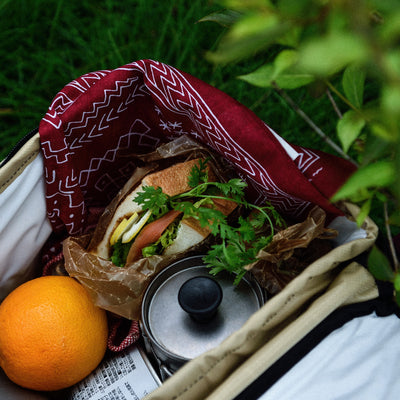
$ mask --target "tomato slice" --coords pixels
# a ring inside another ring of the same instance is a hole
[[[181,211],[172,210],[160,218],[150,223],[144,227],[136,237],[130,248],[127,258],[126,263],[127,264],[134,262],[138,260],[142,257],[142,249],[147,246],[157,241],[161,236],[165,230],[181,213]]]

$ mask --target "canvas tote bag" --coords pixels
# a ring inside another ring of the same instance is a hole
[[[66,237],[80,235],[95,224],[101,212],[129,177],[135,166],[130,154],[151,152],[160,145],[184,136],[190,137],[222,156],[233,165],[237,174],[249,184],[248,196],[254,203],[266,198],[283,214],[301,221],[315,204],[326,212],[330,225],[339,231],[333,250],[310,265],[280,292],[274,296],[237,331],[217,347],[189,362],[145,399],[238,399],[270,370],[269,386],[279,378],[275,368],[314,331],[319,338],[280,367],[283,373],[289,369],[309,350],[336,328],[355,317],[379,311],[384,316],[395,312],[386,288],[378,285],[359,259],[375,242],[378,232],[376,225],[368,218],[360,229],[353,221],[359,209],[353,204],[332,205],[329,198],[356,168],[344,160],[322,152],[288,144],[252,112],[222,92],[175,68],[152,60],[140,60],[113,70],[106,70],[89,73],[66,85],[54,98],[37,131],[32,131],[0,166],[0,206],[3,211],[0,228],[0,291],[2,299],[15,287],[34,276],[53,272],[54,268],[63,261],[62,242]],[[326,330],[323,324],[333,316],[338,320]],[[341,309],[349,312],[340,315]]]

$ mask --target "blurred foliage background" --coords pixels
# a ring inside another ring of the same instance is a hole
[[[293,143],[319,148],[332,152],[331,148],[321,141],[274,90],[251,86],[237,77],[261,66],[265,61],[265,55],[225,65],[211,63],[205,56],[207,51],[213,51],[228,28],[212,22],[198,22],[203,17],[221,9],[221,5],[209,0],[175,0],[167,1],[143,0],[128,0],[121,2],[109,0],[61,0],[56,2],[48,0],[0,0],[0,61],[0,161],[4,158],[19,140],[38,125],[56,93],[68,83],[83,74],[100,69],[112,69],[133,61],[149,58],[169,64],[195,76],[219,88],[250,108],[276,131]],[[316,98],[305,106],[307,111],[321,127],[334,135],[334,121],[325,110],[329,106],[324,98]],[[308,93],[306,89],[300,89],[291,95],[300,103]],[[269,55],[274,57],[274,50]]]

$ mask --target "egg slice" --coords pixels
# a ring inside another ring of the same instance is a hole
[[[122,235],[122,243],[127,243],[131,241],[139,232],[148,220],[151,214],[151,210],[149,210],[138,220],[140,221],[135,222],[125,229]]]
[[[110,240],[110,244],[111,246],[115,244],[128,229],[138,220],[139,216],[137,212],[134,212],[131,217],[127,218],[124,218],[119,224],[111,236]]]

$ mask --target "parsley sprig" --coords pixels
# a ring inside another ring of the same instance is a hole
[[[201,160],[192,168],[188,181],[190,190],[181,194],[170,196],[162,192],[161,188],[144,187],[142,192],[138,193],[134,201],[141,205],[144,211],[151,209],[155,219],[173,209],[182,211],[184,218],[192,217],[199,221],[201,227],[209,227],[211,233],[216,239],[216,243],[212,245],[204,259],[205,264],[210,268],[210,273],[215,275],[224,270],[228,271],[236,275],[234,283],[238,284],[246,272],[245,266],[255,262],[257,253],[271,242],[274,232],[274,226],[284,226],[284,221],[271,205],[257,206],[246,201],[244,189],[248,186],[243,180],[235,178],[225,182],[214,182],[208,180],[207,160]],[[214,207],[213,199],[221,199],[233,201],[242,207],[244,216],[240,216],[233,224],[228,223],[228,217]]]

